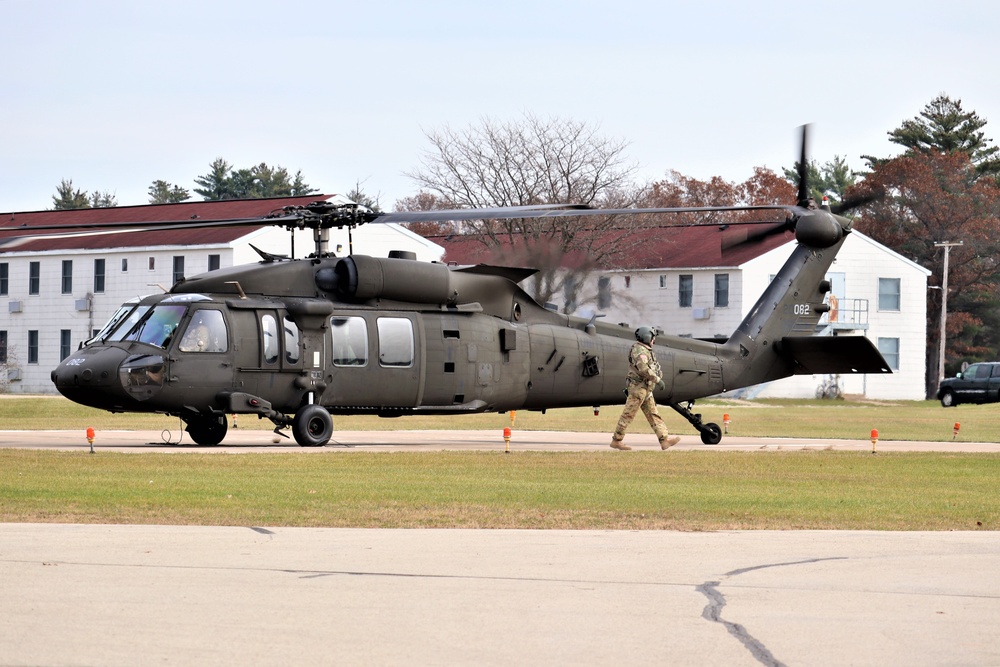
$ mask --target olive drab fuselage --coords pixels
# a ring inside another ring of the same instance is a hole
[[[197,441],[216,444],[225,434],[225,414],[257,414],[283,426],[292,425],[299,444],[324,444],[332,429],[329,414],[448,414],[622,404],[634,328],[560,314],[542,307],[517,284],[532,271],[489,266],[457,267],[408,259],[356,256],[293,260],[277,259],[210,272],[177,283],[169,292],[125,304],[103,331],[51,372],[57,390],[76,402],[116,412],[155,412],[181,416]],[[664,377],[655,399],[676,409],[700,431],[705,442],[718,442],[722,432],[680,404],[696,399],[798,373],[889,372],[885,362],[866,338],[814,338],[829,284],[823,279],[851,226],[847,219],[821,212],[800,221],[792,254],[728,342],[715,343],[657,333],[654,349]]]

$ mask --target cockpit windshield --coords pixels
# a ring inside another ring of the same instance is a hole
[[[134,300],[121,306],[98,333],[92,338],[84,343],[84,347],[96,341],[102,340],[122,322],[136,307],[138,300]]]
[[[127,316],[125,321],[108,339],[114,341],[136,341],[164,348],[168,346],[171,339],[187,309],[187,305],[167,304],[161,304],[151,307],[147,306],[140,306]]]

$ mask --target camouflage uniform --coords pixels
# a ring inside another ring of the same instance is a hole
[[[658,414],[653,391],[662,378],[662,372],[651,346],[637,341],[631,349],[629,355],[630,370],[627,375],[627,401],[612,437],[611,447],[617,449],[631,449],[622,443],[627,429],[637,412],[641,409],[659,440],[662,449],[666,449],[679,441],[678,437],[671,438],[664,422]]]

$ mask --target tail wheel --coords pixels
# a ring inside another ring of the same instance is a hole
[[[332,418],[327,410],[321,406],[313,404],[305,406],[295,414],[292,424],[292,429],[295,440],[302,447],[314,447],[323,446],[332,438],[333,428]]]
[[[228,427],[228,423],[225,415],[220,415],[216,417],[210,417],[187,420],[186,430],[194,442],[199,445],[219,445],[227,434]]]

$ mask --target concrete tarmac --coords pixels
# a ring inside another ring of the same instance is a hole
[[[28,524],[0,524],[0,664],[7,665],[580,665],[999,665],[1000,649],[996,628],[1000,612],[1000,540],[995,533],[956,532],[924,533],[757,531],[738,532],[306,529],[299,528]]]
[[[706,665],[1000,665],[996,625],[1000,615],[1000,532],[748,531],[693,533],[662,531],[399,530],[56,524],[0,524],[0,665],[468,665],[550,664]],[[505,448],[499,433],[480,431],[337,432],[336,443],[323,448],[301,448],[287,440],[274,445],[269,431],[232,431],[221,448],[164,443],[161,433],[98,431],[94,451],[330,453]],[[750,449],[763,452],[821,448],[871,451],[870,441],[728,438],[709,447],[686,435],[676,450]],[[629,456],[607,448],[607,434],[514,431],[511,450],[604,451],[610,456]],[[81,431],[0,432],[0,447],[89,450]],[[880,443],[877,451],[1000,451],[995,443]],[[652,434],[630,434],[627,442],[638,450],[659,450]]]

